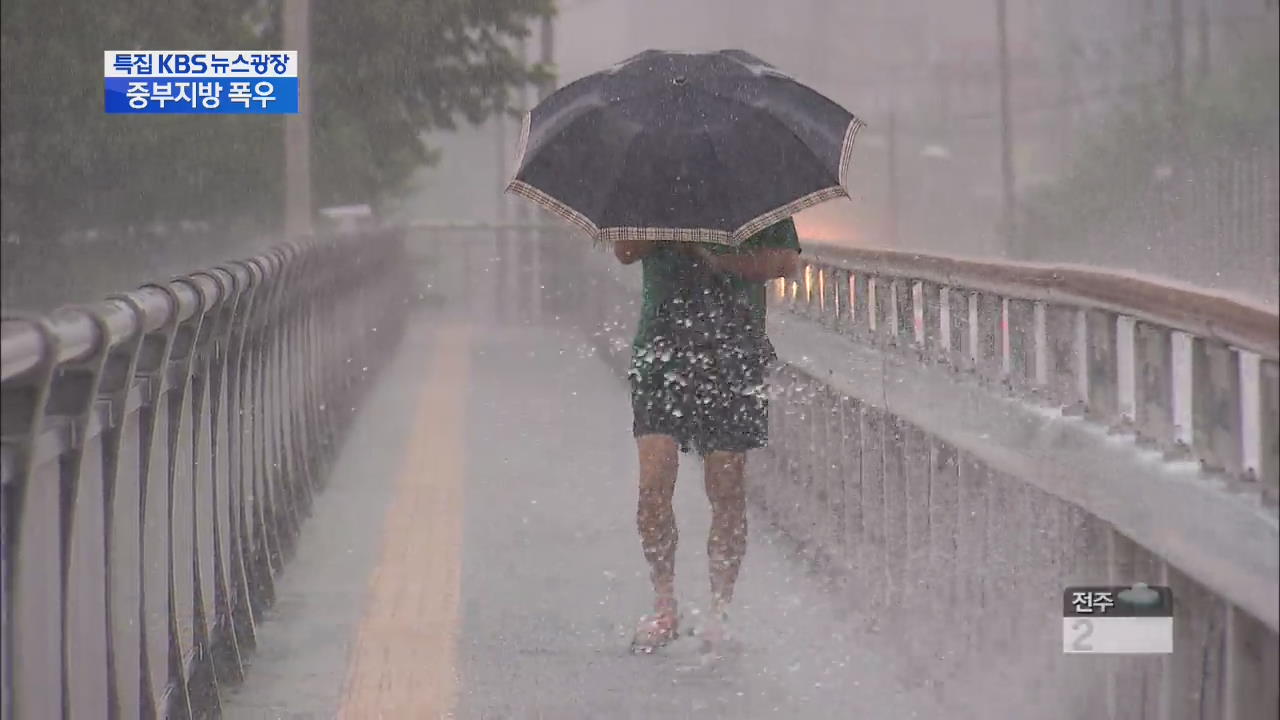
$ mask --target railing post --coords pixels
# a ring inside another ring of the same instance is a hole
[[[997,381],[1001,378],[1003,338],[1002,329],[1002,301],[998,295],[983,292],[974,294],[976,309],[976,345],[973,354],[979,376],[987,381]]]
[[[167,459],[167,455],[158,452],[159,447],[168,453],[169,439],[160,433],[160,427],[168,429],[169,397],[166,387],[171,355],[178,330],[177,307],[171,307],[163,325],[143,338],[134,377],[145,382],[141,413],[138,497],[138,526],[136,553],[138,564],[139,589],[136,622],[139,634],[140,670],[140,705],[159,715],[173,710],[190,712],[182,670],[172,665],[173,628],[167,621],[159,628],[154,627],[152,617],[171,617],[167,611],[156,611],[155,606],[166,607],[164,594],[169,588],[170,576],[166,568],[163,578],[153,578],[155,565],[165,566],[151,556],[162,550],[168,555],[170,538],[167,517],[155,518],[156,508],[168,511],[157,500],[167,497],[167,467],[155,461],[157,455]],[[144,332],[149,318],[144,307],[134,305],[140,332]],[[174,692],[169,707],[159,707],[166,685]],[[152,547],[150,535],[162,531],[161,547]],[[163,492],[161,498],[152,497],[156,492]]]
[[[233,557],[223,549],[230,546],[230,519],[234,512],[231,484],[233,475],[229,466],[228,443],[230,425],[229,412],[229,350],[238,293],[236,278],[225,269],[218,269],[205,274],[218,285],[221,299],[207,324],[209,334],[207,355],[202,352],[200,373],[205,379],[208,396],[208,430],[210,446],[210,464],[208,476],[211,485],[213,558],[212,569],[213,616],[210,621],[212,641],[211,648],[216,676],[220,682],[236,684],[243,679],[243,659],[237,638],[235,593],[232,578]]]
[[[823,326],[827,326],[830,320],[829,309],[830,308],[827,283],[828,277],[827,267],[823,264],[819,263],[814,266],[812,293],[812,309],[816,318]]]
[[[835,267],[830,267],[831,298],[832,310],[830,315],[832,329],[838,332],[843,331],[848,324],[850,312],[849,276],[848,271]]]
[[[256,261],[247,261],[240,264],[250,277],[242,315],[238,323],[243,329],[238,341],[238,398],[239,426],[236,433],[240,474],[237,491],[239,522],[242,544],[243,561],[249,584],[248,598],[252,617],[260,616],[274,601],[275,595],[271,559],[273,542],[267,536],[267,519],[263,511],[265,489],[261,459],[261,366],[262,346],[260,326],[270,298],[270,289],[262,264]],[[334,333],[339,333],[341,321],[335,308],[332,325]],[[345,349],[335,342],[329,346],[330,353],[342,353]],[[334,374],[330,382],[336,385],[341,381]]]
[[[947,313],[948,330],[946,343],[952,365],[957,371],[967,372],[973,369],[973,349],[971,328],[970,297],[965,290],[955,287],[947,287],[945,290],[947,299],[945,309]]]
[[[253,299],[255,278],[245,263],[223,265],[221,269],[231,280],[231,294],[226,308],[228,323],[222,351],[223,374],[225,378],[225,417],[226,447],[224,462],[228,500],[227,539],[227,566],[230,615],[236,646],[243,654],[256,649],[255,608],[254,586],[250,581],[254,577],[249,548],[251,543],[246,516],[246,462],[247,452],[244,448],[244,432],[247,425],[246,374],[245,350],[248,318]],[[323,425],[317,417],[314,432],[317,452],[327,453]],[[318,341],[310,347],[315,358],[322,357],[329,347]],[[323,375],[317,373],[313,381],[323,393]]]
[[[1007,300],[1008,384],[1015,392],[1028,392],[1035,389],[1038,370],[1037,363],[1038,356],[1036,344],[1036,321],[1035,302],[1011,298]]]
[[[894,299],[892,283],[889,279],[879,275],[871,275],[869,279],[869,288],[872,330],[874,340],[876,347],[887,348],[892,346],[896,343],[893,334],[897,328],[893,314]]]
[[[0,640],[3,645],[3,709],[7,718],[64,716],[65,679],[60,654],[65,641],[61,620],[55,606],[62,603],[62,575],[51,570],[59,562],[58,551],[59,496],[57,479],[34,476],[35,444],[44,424],[58,358],[58,339],[43,318],[4,318],[28,321],[40,337],[40,346],[34,366],[7,384],[0,436],[17,469],[3,484],[3,559],[3,611],[4,631]]]
[[[1207,469],[1224,473],[1237,478],[1241,475],[1240,414],[1240,379],[1238,353],[1227,345],[1197,337],[1192,345],[1193,401],[1193,448]]]
[[[1065,411],[1073,414],[1082,410],[1086,401],[1087,376],[1081,377],[1085,348],[1078,331],[1081,312],[1068,306],[1048,305],[1045,309],[1046,363],[1046,377],[1049,384],[1050,397],[1063,407]]]
[[[913,282],[905,278],[895,278],[891,281],[892,295],[893,342],[899,347],[904,349],[916,345],[914,324],[915,310],[913,294]]]
[[[1085,313],[1086,329],[1088,385],[1087,403],[1087,413],[1089,417],[1111,426],[1115,426],[1119,410],[1118,399],[1117,336],[1116,316],[1109,312],[1090,310]]]
[[[88,309],[75,311],[90,316],[100,339],[87,358],[58,365],[54,370],[43,422],[50,429],[63,426],[71,430],[71,445],[62,451],[57,463],[59,505],[58,542],[61,597],[59,597],[63,707],[72,716],[91,713],[107,701],[110,693],[106,671],[106,620],[100,600],[107,588],[105,557],[101,553],[101,523],[106,524],[101,472],[86,471],[86,466],[95,470],[101,467],[101,445],[87,438],[111,346],[110,330],[100,316]]]
[[[870,341],[874,340],[874,331],[875,309],[873,304],[874,294],[872,290],[872,280],[874,276],[870,274],[857,272],[850,272],[849,279],[852,294],[850,318],[850,326],[855,336]]]
[[[167,611],[169,705],[163,712],[189,715],[203,703],[217,703],[217,691],[204,647],[198,652],[195,645],[199,632],[187,611],[194,611],[193,592],[194,582],[188,549],[194,546],[194,499],[192,495],[194,459],[191,455],[191,373],[196,342],[200,334],[204,308],[201,302],[189,318],[177,320],[160,383],[164,386],[164,416],[161,420],[165,432],[163,440],[165,464],[163,480],[152,485],[147,503],[164,509],[165,562],[168,594]],[[178,316],[182,302],[172,282],[152,287],[162,290],[169,299],[172,315]],[[188,669],[184,659],[189,655],[198,659],[196,665]],[[161,549],[148,542],[150,553]],[[180,555],[186,562],[177,561]]]
[[[1144,322],[1137,322],[1134,327],[1135,407],[1135,421],[1139,442],[1167,451],[1172,450],[1176,442],[1174,430],[1173,412],[1172,339],[1167,329]]]
[[[1272,506],[1276,505],[1280,489],[1280,428],[1277,423],[1280,418],[1280,369],[1275,361],[1263,361],[1259,365],[1259,433],[1261,446],[1259,452],[1259,478],[1265,498]]]
[[[198,441],[202,427],[201,416],[204,410],[205,360],[212,329],[205,319],[211,301],[200,282],[193,278],[182,278],[171,283],[170,287],[180,284],[188,286],[198,300],[191,317],[180,325],[171,360],[175,375],[181,375],[183,379],[176,391],[179,412],[175,436],[182,447],[173,448],[173,457],[184,461],[181,466],[171,460],[170,502],[174,505],[169,519],[176,532],[170,534],[172,543],[178,536],[181,540],[170,554],[177,641],[175,645],[180,651],[176,661],[183,665],[187,656],[192,657],[192,665],[182,668],[187,675],[187,693],[193,713],[219,712],[220,703],[204,603],[200,557],[201,539],[198,533],[201,502],[200,489],[201,476],[211,480],[205,471],[210,459],[200,457]]]
[[[942,286],[936,283],[925,281],[920,283],[920,289],[922,305],[922,318],[924,339],[922,356],[927,362],[934,363],[944,360],[947,349],[942,342],[942,301]]]

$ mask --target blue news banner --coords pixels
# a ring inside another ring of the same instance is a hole
[[[297,51],[104,51],[104,106],[106,114],[297,114],[299,97]]]

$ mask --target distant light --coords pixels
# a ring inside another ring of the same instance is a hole
[[[367,217],[372,216],[372,208],[366,204],[338,206],[319,209],[319,213],[324,216],[330,218],[335,219],[357,217]]]
[[[939,145],[927,145],[921,149],[920,153],[921,157],[939,159],[948,159],[952,156],[950,152],[946,147]]]

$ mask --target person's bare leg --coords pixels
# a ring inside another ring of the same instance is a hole
[[[712,596],[712,612],[718,614],[723,613],[732,599],[734,588],[746,548],[747,534],[746,499],[744,481],[745,453],[713,451],[704,458],[704,478],[706,491],[711,505],[712,517],[707,546],[710,568],[710,581]]]
[[[678,467],[678,445],[671,436],[650,433],[637,438],[640,472],[637,514],[637,526],[641,537],[643,553],[650,567],[650,574],[655,593],[655,608],[660,612],[668,610],[674,611],[674,563],[678,534],[672,503]]]

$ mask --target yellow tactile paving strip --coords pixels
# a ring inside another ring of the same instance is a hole
[[[462,324],[438,328],[408,450],[390,502],[379,561],[372,575],[367,604],[349,661],[347,681],[338,715],[343,720],[410,718],[452,718],[457,688],[455,653],[460,588],[462,500],[462,482],[465,470],[465,416],[468,388],[470,329]]]

